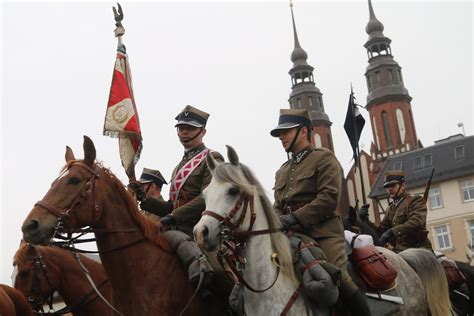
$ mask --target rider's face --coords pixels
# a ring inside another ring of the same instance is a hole
[[[390,198],[394,198],[398,195],[404,191],[404,187],[402,184],[396,183],[392,183],[386,187],[387,192],[390,197]]]
[[[178,137],[181,143],[184,147],[184,148],[189,149],[194,147],[202,143],[202,137],[203,137],[205,133],[205,129],[198,127],[191,126],[191,125],[182,124],[177,126],[177,131]],[[197,137],[195,136],[198,135]]]

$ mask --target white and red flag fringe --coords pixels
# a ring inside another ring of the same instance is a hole
[[[140,156],[142,148],[142,138],[138,114],[134,98],[133,93],[130,69],[124,44],[118,44],[117,54],[110,91],[105,118],[103,134],[112,137],[119,138],[119,149],[121,161],[126,173],[130,180],[135,180],[135,173],[134,168]]]

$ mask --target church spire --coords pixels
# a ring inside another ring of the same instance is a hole
[[[419,148],[419,141],[417,137],[411,107],[411,97],[407,89],[405,88],[400,65],[393,58],[391,47],[391,39],[383,35],[384,25],[376,18],[371,0],[368,0],[369,14],[369,21],[366,27],[366,31],[369,37],[364,46],[367,50],[368,60],[368,65],[365,73],[368,91],[367,100],[367,108],[370,114],[374,141],[371,148],[372,160],[382,162],[389,156]]]
[[[294,67],[298,65],[308,65],[306,61],[308,56],[306,52],[300,45],[297,32],[296,26],[293,9],[293,4],[290,0],[290,6],[292,19],[294,38],[294,49],[291,55],[291,60],[294,64]]]
[[[369,10],[370,18],[368,23],[366,27],[366,31],[369,35],[372,33],[379,32],[383,37],[383,33],[384,28],[383,24],[376,18],[373,8],[371,0],[369,0]]]
[[[317,147],[324,147],[329,149],[334,152],[331,132],[330,128],[332,124],[324,110],[322,94],[316,86],[314,82],[313,72],[314,68],[307,63],[308,53],[301,47],[297,33],[292,1],[290,1],[291,12],[294,40],[294,48],[290,58],[294,65],[289,72],[292,82],[292,91],[289,98],[290,108],[295,109],[308,109],[313,125],[312,143]]]

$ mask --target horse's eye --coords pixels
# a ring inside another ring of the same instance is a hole
[[[68,182],[68,184],[76,185],[80,183],[81,180],[77,177],[71,177]]]
[[[235,196],[239,194],[240,193],[240,189],[237,187],[232,187],[228,190],[228,194],[231,196]]]

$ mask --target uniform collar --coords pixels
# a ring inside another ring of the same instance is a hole
[[[309,146],[307,147],[296,154],[294,155],[292,155],[291,162],[292,163],[298,164],[302,162],[313,149],[311,146]]]
[[[395,204],[397,206],[404,200],[407,195],[407,192],[405,191],[394,199],[393,200],[393,204]]]
[[[198,153],[205,149],[206,147],[203,142],[195,147],[188,150],[185,150],[183,157],[183,159],[189,159],[194,156]]]

